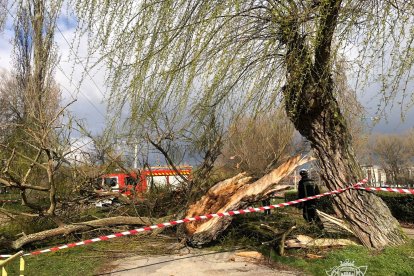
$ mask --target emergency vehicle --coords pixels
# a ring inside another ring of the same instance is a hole
[[[152,167],[154,168],[139,170],[138,173],[134,172],[127,173],[123,172],[102,175],[102,186],[106,189],[115,192],[119,192],[127,196],[139,195],[145,192],[152,185],[159,187],[170,185],[173,188],[178,186],[183,181],[182,177],[188,179],[191,173],[191,167],[178,168],[177,171],[170,168],[160,167]]]

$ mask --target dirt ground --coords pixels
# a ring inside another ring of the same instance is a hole
[[[146,256],[140,255],[119,259],[108,263],[100,275],[123,276],[141,275],[158,276],[170,276],[187,275],[192,276],[217,275],[234,276],[261,275],[265,276],[270,275],[292,276],[293,275],[306,275],[302,272],[293,270],[291,268],[283,266],[275,266],[275,263],[269,263],[265,257],[245,257],[239,256],[241,252],[245,252],[245,250],[222,252],[218,252],[189,248],[178,250],[171,250],[171,255]],[[414,228],[403,225],[403,230],[410,238],[414,239]]]
[[[217,275],[235,276],[258,275],[266,276],[275,275],[285,276],[300,275],[305,275],[299,272],[290,270],[285,267],[273,267],[263,258],[258,258],[242,257],[237,255],[238,251],[224,252],[216,252],[196,250],[192,250],[186,254],[180,254],[165,256],[137,256],[112,262],[106,272],[100,275],[125,276],[139,275],[160,276],[169,276],[188,275],[192,276]]]
[[[407,236],[412,239],[414,239],[414,228],[409,228],[403,227],[402,229]]]

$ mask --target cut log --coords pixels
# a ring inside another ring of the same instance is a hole
[[[316,247],[320,248],[329,247],[344,246],[355,245],[359,245],[353,241],[346,239],[342,239],[322,238],[314,239],[314,238],[304,235],[298,235],[295,239],[287,240],[284,245],[288,248],[311,248]]]
[[[194,204],[190,206],[185,217],[192,217],[204,214],[222,212],[247,208],[250,204],[260,201],[269,197],[268,190],[274,192],[289,189],[290,185],[279,185],[280,180],[292,173],[295,168],[308,162],[314,158],[297,156],[291,158],[268,174],[256,181],[245,173],[241,173],[231,178],[218,183],[209,190],[207,194]],[[208,243],[216,239],[228,226],[233,218],[229,217],[223,217],[221,218],[214,218],[208,221],[194,222],[184,225],[189,244],[195,246],[200,246]]]
[[[242,251],[244,252],[239,252],[235,253],[235,256],[246,258],[254,259],[259,260],[265,259],[262,253],[255,251]]]
[[[67,235],[76,232],[80,232],[103,227],[121,225],[150,225],[156,223],[166,218],[152,220],[146,217],[134,217],[118,216],[114,217],[106,218],[78,223],[71,224],[61,227],[43,231],[27,235],[20,238],[12,242],[11,247],[14,249],[18,249],[25,245],[36,241],[40,241],[52,237],[62,235]]]

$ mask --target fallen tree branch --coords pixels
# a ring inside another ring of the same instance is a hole
[[[229,179],[220,182],[215,185],[197,202],[189,207],[185,217],[193,217],[201,214],[224,212],[234,210],[243,209],[254,203],[269,197],[268,190],[274,192],[284,190],[290,187],[289,185],[282,185],[278,184],[282,179],[294,171],[295,168],[312,160],[314,158],[297,156],[289,159],[277,168],[256,181],[252,182],[254,180],[245,173],[241,173]],[[218,235],[226,229],[232,220],[231,216],[222,218],[215,218],[205,221],[189,223],[184,226],[187,236],[188,242],[195,246],[200,246],[216,239]]]
[[[39,217],[39,214],[28,213],[16,211],[3,208],[0,208],[0,212],[14,219],[17,216],[35,217]]]
[[[279,244],[279,254],[280,256],[284,256],[285,244],[286,237],[295,229],[296,229],[296,225],[295,225],[291,227],[288,230],[282,234],[280,243]]]
[[[22,237],[12,242],[11,247],[14,249],[18,249],[25,245],[36,241],[40,241],[52,237],[62,235],[67,235],[71,233],[85,231],[96,228],[100,228],[109,226],[124,225],[150,225],[166,219],[168,218],[162,218],[155,220],[145,217],[138,217],[116,216],[118,217],[113,217],[84,222],[76,223],[71,224],[60,227],[31,234]]]
[[[294,239],[292,239],[285,242],[285,246],[288,248],[299,248],[328,247],[345,246],[354,245],[358,245],[357,243],[348,239],[342,239],[322,238],[314,239],[314,238],[304,235],[299,235]]]

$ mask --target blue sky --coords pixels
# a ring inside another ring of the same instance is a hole
[[[71,48],[75,33],[76,23],[75,17],[66,15],[61,15],[58,20],[58,25],[59,31],[56,31],[55,38],[56,43],[60,60],[55,72],[55,77],[61,88],[63,97],[63,104],[69,103],[76,98],[76,102],[71,105],[69,109],[77,118],[85,121],[92,132],[97,133],[103,129],[105,123],[106,107],[103,101],[106,89],[105,82],[105,72],[94,70],[89,71],[88,74],[84,74],[84,68],[86,65],[84,59],[87,53],[86,44],[86,40],[82,39],[79,47],[75,56]],[[11,42],[13,39],[13,20],[9,15],[4,32],[0,32],[0,68],[8,70],[11,70],[13,64],[12,57],[13,48]],[[80,84],[79,82],[83,75],[84,81]]]
[[[102,69],[94,69],[85,74],[85,58],[87,55],[86,38],[81,39],[75,56],[73,49],[71,50],[72,43],[75,36],[76,24],[76,19],[73,14],[68,13],[59,17],[58,22],[58,30],[56,33],[55,38],[60,57],[60,61],[56,70],[56,78],[62,89],[64,104],[76,98],[76,102],[68,108],[78,119],[84,120],[93,133],[99,133],[103,128],[105,123],[106,109],[104,102],[104,98],[107,90],[105,84],[105,71]],[[387,116],[381,116],[379,121],[375,124],[371,117],[379,116],[376,113],[376,107],[379,99],[373,96],[377,93],[374,87],[366,91],[360,98],[367,111],[365,115],[361,114],[361,118],[366,117],[367,128],[373,132],[380,133],[400,133],[414,127],[414,109],[409,110],[405,115],[404,122],[401,117],[401,107],[397,104],[386,108]],[[9,17],[5,29],[0,35],[0,67],[9,70],[12,68],[12,47],[13,31],[11,18]],[[79,81],[83,76],[83,82],[79,85]]]

